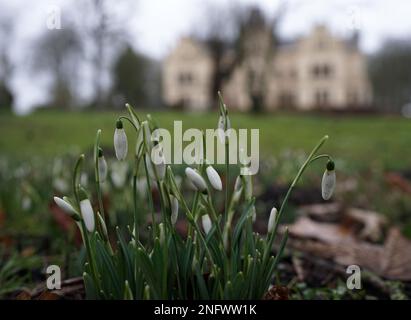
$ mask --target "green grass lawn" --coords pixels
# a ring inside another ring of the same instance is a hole
[[[339,116],[304,114],[264,114],[260,115],[240,114],[231,114],[231,121],[234,128],[260,128],[260,155],[275,155],[287,149],[296,149],[309,151],[312,147],[323,135],[328,134],[331,138],[324,149],[337,158],[344,160],[348,167],[357,168],[365,168],[372,164],[380,165],[390,169],[399,169],[409,167],[411,163],[411,121],[400,117],[364,116]],[[96,130],[101,128],[103,144],[111,148],[115,122],[118,112],[77,112],[69,113],[44,111],[25,116],[16,116],[5,114],[0,114],[0,155],[21,158],[26,158],[32,156],[40,156],[49,157],[63,154],[70,151],[83,152],[87,151],[93,143]],[[216,128],[218,113],[199,114],[178,112],[150,112],[161,127],[172,129],[174,120],[183,120],[183,129],[192,128]]]

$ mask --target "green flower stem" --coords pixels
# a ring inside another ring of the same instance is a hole
[[[84,154],[81,154],[76,163],[74,169],[72,177],[72,183],[73,193],[75,197],[75,198],[78,211],[79,213],[80,211],[79,201],[80,202],[78,191],[78,183],[77,183],[79,175],[80,170],[85,157]]]
[[[328,139],[328,135],[325,135],[314,148],[309,155],[299,170],[297,174],[289,188],[283,201],[275,221],[275,225],[273,230],[268,236],[268,244],[265,250],[263,260],[263,264],[267,261],[270,251],[271,253],[272,246],[279,224],[281,218],[283,214],[285,208],[293,189],[312,160],[317,152]]]
[[[80,214],[80,222],[78,223],[81,234],[83,239],[83,243],[85,244],[87,254],[91,269],[93,280],[99,288],[99,279],[96,266],[90,244],[90,239],[89,241],[88,233],[81,215],[80,205],[79,188],[79,184],[76,182],[78,181],[82,165],[85,157],[84,154],[81,154],[76,163],[74,169],[72,179],[72,184],[74,196],[76,201],[76,205]]]
[[[229,175],[230,175],[229,156],[229,145],[226,141],[225,146],[225,163],[226,175],[225,194],[225,202],[224,221],[228,220],[227,219],[228,212],[229,206],[229,188],[230,182],[229,184],[230,179]]]
[[[127,121],[133,126],[137,133],[137,135],[139,130],[132,120],[127,117],[123,116],[119,116],[117,120],[125,120]]]
[[[157,228],[155,223],[154,206],[153,202],[151,184],[150,179],[148,171],[147,162],[145,156],[143,156],[144,167],[145,169],[146,181],[148,189],[149,207],[152,219],[152,223],[153,231],[154,231],[153,235],[155,238]]]

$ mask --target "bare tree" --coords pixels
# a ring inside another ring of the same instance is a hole
[[[57,107],[66,109],[72,107],[76,104],[76,86],[78,75],[78,64],[82,57],[82,44],[78,33],[73,29],[65,27],[63,29],[57,30],[49,30],[42,34],[37,41],[33,52],[34,56],[32,68],[35,72],[44,73],[50,77],[51,85],[51,97],[50,105]]]
[[[0,10],[0,107],[5,107],[9,109],[12,107],[13,101],[13,95],[11,89],[10,81],[14,68],[10,58],[10,54],[9,50],[14,28],[13,20],[6,7],[2,7]]]
[[[89,53],[89,58],[93,68],[93,75],[92,79],[94,92],[92,106],[98,108],[104,107],[107,103],[108,99],[110,76],[109,72],[112,61],[118,54],[117,53],[124,45],[128,36],[125,26],[125,23],[134,12],[134,2],[130,1],[118,1],[114,2],[106,0],[87,0],[84,4],[83,14],[80,18],[79,27]]]

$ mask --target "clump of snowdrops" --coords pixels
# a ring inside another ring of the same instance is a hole
[[[309,155],[295,177],[279,209],[272,208],[267,225],[267,234],[263,236],[253,231],[253,223],[256,215],[252,193],[252,177],[239,175],[235,181],[229,181],[229,165],[226,157],[226,182],[223,186],[219,173],[204,160],[195,168],[187,167],[185,171],[186,177],[194,187],[191,205],[185,199],[191,195],[182,194],[171,167],[161,160],[163,150],[156,150],[160,158],[153,162],[150,156],[153,148],[161,148],[152,132],[157,127],[150,116],[142,122],[132,107],[127,104],[128,116],[122,116],[117,119],[114,137],[115,154],[119,161],[125,161],[131,141],[137,146],[134,153],[133,194],[134,204],[133,225],[122,231],[118,227],[109,236],[103,204],[101,187],[107,177],[107,165],[100,144],[101,130],[97,131],[94,149],[95,185],[98,204],[98,211],[94,212],[88,191],[79,183],[84,156],[80,156],[74,168],[72,185],[73,197],[55,198],[56,203],[76,221],[82,235],[87,254],[83,275],[87,298],[98,299],[261,299],[269,288],[287,240],[288,230],[280,234],[278,227],[290,194],[307,167],[316,160],[324,159],[328,160],[322,183],[322,194],[325,200],[331,197],[335,184],[334,164],[329,155],[317,153],[328,137],[323,137]],[[146,212],[139,211],[137,180],[141,174],[146,179],[148,203]],[[228,111],[220,95],[220,115],[217,126],[224,131],[230,128]],[[225,207],[219,212],[213,203],[213,194],[224,192]],[[184,237],[176,231],[175,223],[179,217],[186,220],[188,231]],[[151,191],[155,183],[159,194],[160,214],[156,214]],[[135,130],[134,141],[129,140],[124,129],[125,122]],[[149,228],[144,228],[139,223],[141,216],[150,217]],[[281,237],[275,254],[273,254],[273,245],[277,236]],[[228,156],[228,143],[226,138],[225,146]]]

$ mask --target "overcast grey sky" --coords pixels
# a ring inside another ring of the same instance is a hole
[[[281,36],[291,38],[306,34],[312,26],[318,23],[325,23],[334,33],[344,36],[350,35],[355,28],[361,32],[361,47],[365,52],[370,53],[377,49],[386,37],[411,37],[411,1],[394,0],[289,0],[287,13],[280,27]],[[253,4],[257,5],[267,12],[274,12],[282,1],[276,0],[139,0],[136,5],[136,12],[130,12],[129,18],[124,22],[132,37],[133,45],[144,53],[159,59],[163,58],[170,50],[178,38],[195,30],[200,30],[205,10],[204,3],[210,3],[217,6],[229,3]],[[16,28],[13,37],[13,52],[17,63],[25,59],[24,50],[28,49],[25,45],[46,29],[46,22],[50,9],[56,6],[61,7],[61,14],[64,20],[64,14],[75,7],[81,0],[38,0],[30,2],[23,0],[2,0],[3,4],[10,8],[16,21]],[[13,77],[13,89],[17,95],[16,111],[23,112],[29,110],[30,106],[44,100],[44,88],[38,83],[42,82],[28,77],[23,72]]]

